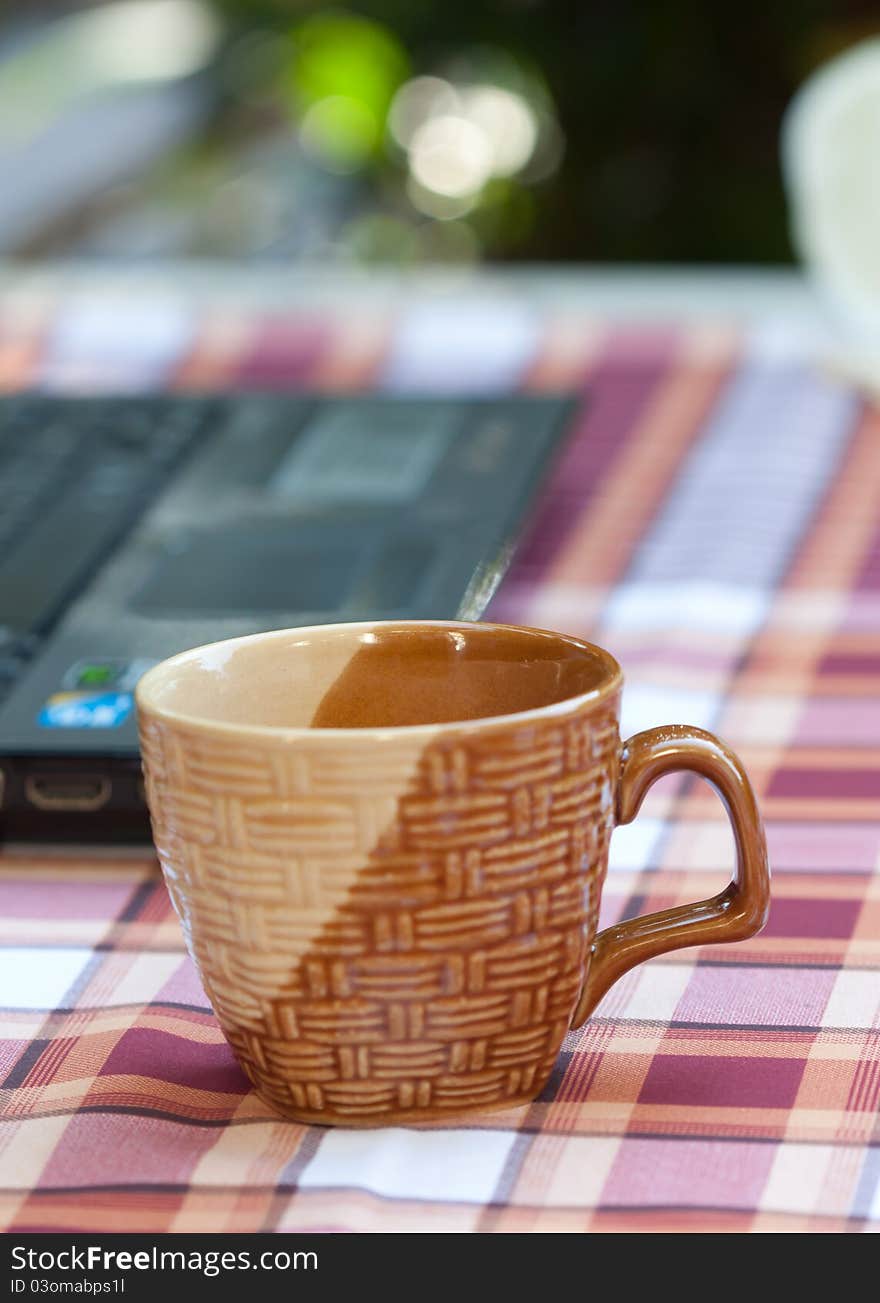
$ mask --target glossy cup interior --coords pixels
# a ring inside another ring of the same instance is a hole
[[[319,626],[241,638],[190,651],[161,664],[142,679],[138,692],[139,705],[167,718],[185,719],[210,727],[284,730],[390,728],[444,725],[543,710],[574,699],[600,696],[619,687],[620,670],[609,653],[580,640],[539,630],[487,624],[414,622]]]

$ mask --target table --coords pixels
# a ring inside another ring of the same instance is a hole
[[[0,276],[0,385],[72,388],[213,385],[590,390],[490,615],[594,638],[614,651],[626,671],[624,732],[676,720],[717,729],[745,758],[766,819],[774,881],[774,907],[765,933],[745,944],[674,953],[624,976],[585,1028],[569,1035],[547,1091],[531,1106],[453,1124],[376,1132],[327,1131],[281,1120],[249,1090],[207,1006],[151,854],[7,851],[0,859],[0,1079],[0,1219],[8,1231],[875,1231],[880,1222],[880,412],[824,366],[822,320],[796,276],[636,272],[334,281],[310,278],[114,275],[37,272]],[[615,833],[602,922],[707,896],[727,881],[733,851],[718,799],[693,779],[658,784],[637,822]]]

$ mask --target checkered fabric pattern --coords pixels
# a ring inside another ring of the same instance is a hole
[[[199,316],[177,305],[66,301],[55,313],[0,313],[0,383],[5,387],[287,386],[496,389],[589,387],[586,401],[490,615],[589,637],[611,648],[626,670],[623,731],[681,721],[716,729],[743,755],[765,813],[774,879],[772,918],[762,936],[735,946],[678,952],[631,972],[614,987],[585,1028],[569,1035],[548,1088],[533,1105],[453,1124],[368,1132],[317,1129],[281,1120],[249,1090],[206,1003],[151,857],[0,857],[1,1219],[7,1230],[172,1231],[868,1231],[880,1226],[880,414],[776,330],[743,333],[716,322],[613,328],[575,314],[538,316],[517,302],[435,300],[388,320],[356,311],[338,319]],[[602,922],[705,897],[727,880],[732,837],[717,798],[695,779],[674,778],[657,785],[636,822],[615,832]]]

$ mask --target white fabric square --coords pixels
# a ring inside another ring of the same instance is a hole
[[[417,304],[401,315],[395,327],[383,379],[383,387],[404,390],[427,388],[435,390],[456,389],[482,392],[508,388],[516,384],[537,353],[540,337],[540,321],[533,313],[514,301],[442,299],[436,301]]]
[[[844,970],[838,973],[829,999],[822,1016],[821,1024],[825,1027],[868,1029],[880,1025],[880,983],[875,972],[851,971]]]
[[[156,383],[178,359],[192,338],[194,323],[191,313],[177,300],[159,300],[133,303],[116,298],[74,300],[59,314],[49,338],[39,374],[41,383],[49,388],[75,391],[94,386],[110,390]]]
[[[271,1181],[278,1180],[298,1147],[299,1128],[282,1122],[251,1122],[246,1126],[226,1126],[219,1131],[216,1141],[200,1158],[189,1178],[190,1189],[196,1192],[202,1187],[245,1187],[259,1177]]]
[[[669,834],[663,848],[663,860],[666,867],[673,866],[677,870],[715,871],[730,875],[734,862],[734,844],[731,829],[727,820],[716,819],[712,821],[689,818],[678,818],[668,826]]]
[[[82,971],[92,954],[91,949],[79,948],[44,949],[36,948],[12,948],[0,951],[0,1007],[20,1009],[52,1009],[60,1005],[72,984]]]
[[[529,1168],[511,1198],[512,1205],[541,1203],[547,1206],[594,1208],[600,1201],[605,1183],[622,1142],[618,1136],[561,1136],[545,1135],[536,1139],[531,1152]],[[529,1173],[534,1173],[537,1180],[548,1168],[552,1174],[539,1190],[532,1190],[529,1181]]]
[[[768,316],[751,326],[746,337],[744,351],[747,359],[751,362],[774,366],[782,366],[808,363],[826,355],[833,341],[824,323],[809,317],[790,315]]]
[[[413,1131],[395,1128],[372,1131],[335,1130],[325,1135],[315,1155],[299,1179],[299,1188],[358,1188],[389,1198],[484,1203],[491,1199],[516,1135],[512,1132],[467,1130]]]
[[[664,821],[656,818],[639,815],[633,822],[616,827],[611,838],[609,857],[609,870],[641,871],[653,863],[653,853],[665,826]]]
[[[625,739],[636,733],[649,728],[672,723],[690,724],[709,729],[713,728],[720,704],[720,698],[715,693],[637,683],[628,679],[623,691],[621,721],[621,735]]]
[[[111,964],[118,967],[118,972],[122,974],[117,981],[113,981],[103,998],[108,1006],[149,1003],[180,967],[181,957],[176,953],[154,953],[146,952],[133,958],[130,954],[121,953],[112,957]],[[113,974],[105,969],[101,976],[106,983],[109,976],[112,981]]]
[[[765,620],[769,599],[767,593],[759,589],[705,580],[688,583],[627,583],[612,595],[603,616],[603,626],[613,632],[681,629],[732,635],[746,636],[754,632]]]
[[[784,1143],[780,1148],[774,1160],[761,1201],[761,1211],[808,1214],[817,1210],[829,1165],[840,1152],[833,1145]]]
[[[70,1120],[70,1115],[66,1114],[16,1120],[7,1123],[4,1128],[5,1134],[0,1134],[0,1164],[5,1174],[4,1185],[24,1192],[33,1190],[37,1185],[44,1168],[52,1156]]]
[[[746,698],[740,697],[728,702],[719,721],[718,730],[731,744],[782,747],[794,737],[804,711],[804,702],[800,696],[793,694],[787,698],[766,694]]]
[[[639,971],[637,986],[618,1016],[635,1021],[670,1021],[684,993],[693,972],[693,965],[653,964]]]

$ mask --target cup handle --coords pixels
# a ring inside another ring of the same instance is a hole
[[[712,784],[724,803],[733,828],[737,858],[732,881],[721,893],[705,901],[670,908],[613,925],[598,933],[591,948],[585,978],[571,1025],[575,1029],[585,1021],[612,984],[628,970],[645,960],[679,948],[744,940],[760,931],[766,921],[770,899],[770,877],[764,832],[752,787],[737,756],[711,733],[689,726],[663,726],[637,734],[623,745],[617,797],[616,823],[629,823],[637,814],[647,789],[663,774],[684,770],[698,773]]]

